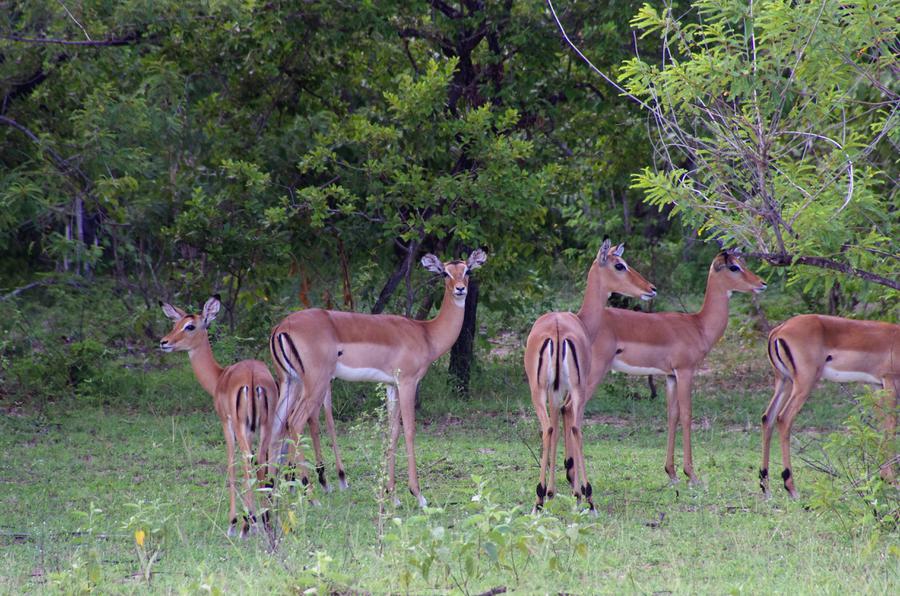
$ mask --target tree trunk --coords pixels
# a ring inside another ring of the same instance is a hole
[[[400,283],[411,269],[413,260],[418,247],[418,243],[412,240],[406,247],[407,254],[404,258],[398,265],[384,286],[371,310],[371,314],[380,314],[386,306],[388,301]]]
[[[463,396],[468,396],[471,367],[474,360],[474,342],[479,285],[476,279],[472,278],[469,282],[465,308],[464,321],[458,338],[451,349],[451,355],[449,370],[455,389]]]

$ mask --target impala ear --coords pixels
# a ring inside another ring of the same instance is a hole
[[[168,303],[162,302],[164,301],[159,301],[159,304],[167,318],[168,318],[174,322],[177,322],[188,314],[182,310],[175,307]]]
[[[429,253],[422,257],[421,262],[422,266],[426,268],[426,269],[435,273],[442,274],[444,273],[444,266],[440,259],[432,253]]]
[[[715,257],[713,267],[714,271],[719,271],[728,265],[730,262],[731,255],[729,249],[724,249]]]
[[[480,247],[471,253],[467,261],[467,266],[469,270],[473,270],[478,268],[482,266],[487,260],[487,255]]]
[[[220,297],[217,295],[212,296],[214,297],[209,298],[203,307],[202,314],[202,324],[204,328],[208,328],[213,320],[215,319],[221,307]]]
[[[598,252],[597,256],[597,260],[600,265],[605,265],[608,260],[609,251],[611,246],[611,241],[607,238],[605,238]]]
[[[620,243],[615,249],[614,248],[613,255],[617,257],[621,257],[624,251],[624,243]]]

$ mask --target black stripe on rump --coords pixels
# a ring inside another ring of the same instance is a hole
[[[294,343],[288,333],[282,333],[278,336],[280,341],[283,337],[287,340],[290,349],[293,355],[298,363],[300,367],[301,373],[305,375],[305,369],[302,361]],[[285,353],[285,357],[287,360],[287,356]],[[282,346],[282,352],[283,350],[283,344]]]
[[[548,344],[552,341],[550,337],[544,340],[544,341],[540,349],[539,353],[538,372],[537,377],[538,385],[540,382],[540,376],[542,367],[544,352]]]
[[[560,373],[560,354],[563,349],[562,342],[557,341],[558,349],[556,350],[555,359],[556,366],[555,367],[555,376],[553,382],[553,387],[554,391],[558,391],[559,387]],[[557,340],[559,339],[559,335],[558,322],[557,325]]]
[[[257,416],[257,407],[258,393],[250,398],[251,404],[251,408],[250,429],[251,433],[255,432],[256,428]]]
[[[786,341],[779,339],[784,349],[785,354],[790,362],[792,372],[796,374],[797,368],[790,349]]]
[[[278,356],[277,351],[275,345],[275,338],[276,334],[274,331],[270,337],[270,350],[276,367],[285,372],[287,372],[285,365],[281,361]]]
[[[577,352],[575,348],[574,343],[571,339],[567,338],[565,341],[569,344],[569,347],[576,367],[576,371],[578,375],[578,380],[579,386],[581,383],[580,368],[577,355]]]
[[[243,386],[238,388],[235,399],[235,413],[236,419],[239,419],[240,406],[241,400],[241,394],[244,388]]]

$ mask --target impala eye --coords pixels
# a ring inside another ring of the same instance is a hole
[[[737,272],[741,271],[740,267],[739,267],[735,265],[732,265],[728,268],[733,272]]]
[[[187,324],[184,329],[188,331],[192,331],[196,329],[196,328],[194,324]]]
[[[465,272],[465,276],[468,277],[470,274],[470,270],[467,269]]]
[[[445,278],[449,277],[449,273],[445,271],[442,271],[442,276]]]
[[[615,265],[615,269],[619,271],[624,271],[626,270],[626,266],[624,264],[620,263],[616,263]]]

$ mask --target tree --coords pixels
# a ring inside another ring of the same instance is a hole
[[[692,16],[677,16],[671,5],[659,11],[644,4],[631,23],[645,35],[657,35],[661,41],[661,63],[655,64],[640,55],[624,62],[620,72],[626,91],[648,111],[652,123],[656,165],[634,175],[634,186],[645,192],[648,203],[669,207],[706,236],[746,247],[773,266],[810,265],[790,269],[789,278],[818,293],[827,294],[839,280],[846,290],[863,291],[862,279],[893,289],[883,296],[887,305],[896,299],[898,262],[897,145],[900,141],[897,42],[900,25],[890,3],[814,1],[694,0]]]

